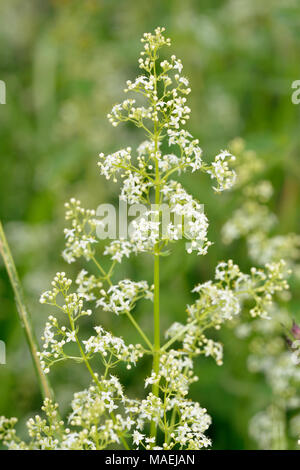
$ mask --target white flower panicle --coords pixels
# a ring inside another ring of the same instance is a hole
[[[194,304],[187,306],[188,319],[186,325],[176,322],[166,331],[166,337],[170,338],[167,345],[177,342],[182,343],[182,352],[192,357],[202,354],[213,357],[218,365],[222,365],[223,353],[223,346],[212,339],[206,337],[205,332],[214,328],[218,330],[224,322],[235,319],[241,313],[246,299],[252,303],[249,312],[252,317],[268,318],[269,310],[275,293],[289,289],[285,277],[286,273],[284,261],[267,265],[265,272],[252,267],[250,275],[243,274],[235,263],[230,260],[226,263],[222,262],[217,265],[215,276],[215,282],[210,281],[197,285],[192,291],[200,295]]]
[[[40,301],[58,310],[58,316],[50,314],[42,338],[43,346],[39,356],[43,371],[47,374],[56,363],[70,361],[83,365],[89,372],[92,382],[89,388],[74,394],[67,424],[60,420],[56,404],[46,399],[43,409],[46,419],[38,417],[27,422],[30,438],[29,445],[15,436],[15,419],[0,418],[0,438],[10,449],[43,449],[92,450],[105,449],[117,445],[126,449],[197,450],[211,446],[211,441],[205,434],[212,421],[205,408],[188,398],[189,388],[198,378],[194,373],[194,360],[200,355],[212,357],[218,365],[222,364],[223,346],[208,335],[227,321],[235,319],[246,306],[252,317],[267,317],[274,296],[288,288],[283,261],[271,262],[262,269],[252,268],[250,274],[243,274],[231,260],[219,263],[216,269],[215,280],[198,284],[192,292],[198,296],[194,303],[187,306],[187,323],[175,323],[167,330],[165,343],[160,345],[159,308],[159,257],[170,254],[169,245],[185,236],[187,252],[205,256],[211,243],[207,238],[208,220],[201,203],[188,193],[173,177],[186,171],[207,173],[216,183],[214,188],[217,193],[229,189],[235,184],[236,173],[228,164],[238,165],[229,151],[221,151],[212,163],[206,163],[198,141],[184,127],[191,116],[186,97],[190,92],[189,83],[183,72],[182,62],[174,54],[168,59],[160,59],[160,47],[170,46],[170,39],[163,37],[164,28],[157,28],[153,34],[147,32],[142,39],[144,47],[138,64],[143,74],[127,82],[126,93],[135,93],[139,99],[129,98],[114,106],[108,117],[114,127],[121,122],[131,122],[144,132],[144,139],[135,152],[129,147],[107,155],[100,153],[98,163],[101,175],[116,182],[121,181],[121,199],[130,204],[145,204],[146,212],[132,222],[128,238],[115,239],[106,246],[101,255],[96,233],[98,222],[95,217],[95,211],[83,209],[79,200],[72,199],[66,206],[66,218],[72,225],[65,230],[66,245],[63,255],[69,264],[80,258],[90,266],[86,269],[81,267],[71,292],[72,281],[63,273],[57,273],[52,283],[52,289],[42,294]],[[154,285],[125,278],[113,280],[120,263],[132,253],[143,253],[149,253],[154,259]],[[117,375],[124,365],[129,370],[143,358],[143,368],[148,368],[145,380],[145,395],[138,398],[128,398]],[[141,344],[127,344],[125,339],[115,336],[98,324],[100,308],[103,315],[125,315],[140,338]],[[154,316],[154,343],[139,325],[134,310],[141,299],[153,301]],[[81,322],[83,317],[93,315],[93,334],[82,333]],[[238,237],[239,227],[227,231],[227,239]],[[151,369],[146,361],[149,355],[153,360]],[[267,197],[268,188],[259,192]]]
[[[109,255],[113,261],[120,263],[122,262],[123,257],[129,258],[130,255],[132,251],[132,245],[129,241],[125,240],[113,240],[110,244],[106,246],[103,254],[105,255]]]
[[[218,186],[213,188],[218,192],[220,192],[229,189],[234,185],[236,178],[236,174],[234,170],[229,169],[228,161],[234,161],[235,157],[231,155],[228,151],[223,151],[216,156],[211,168],[206,171],[212,176],[210,177],[217,180]]]
[[[118,315],[123,314],[132,310],[138,300],[143,298],[153,300],[153,292],[149,288],[147,281],[133,282],[128,279],[124,279],[116,285],[110,287],[106,293],[103,289],[101,292],[103,297],[97,301],[96,305],[102,307],[104,311],[109,311],[114,313]]]
[[[143,349],[140,344],[134,345],[130,344],[127,346],[122,338],[115,337],[110,333],[105,331],[102,327],[98,326],[95,330],[97,334],[96,336],[92,336],[87,340],[82,342],[85,346],[85,351],[88,357],[91,357],[93,353],[99,353],[105,358],[110,354],[114,360],[114,365],[120,361],[128,362],[127,368],[131,368],[131,362],[135,365],[138,360],[143,356]]]
[[[207,240],[208,220],[203,210],[203,206],[184,190],[181,184],[171,180],[163,189],[162,191],[164,198],[169,204],[170,210],[174,217],[174,223],[170,223],[168,237],[175,240],[180,238],[182,234],[182,220],[184,225],[183,229],[185,237],[190,240],[190,244],[187,247],[188,254],[197,249],[198,254],[206,254],[208,247],[212,244]]]
[[[114,181],[116,181],[116,174],[120,173],[125,174],[124,169],[128,168],[129,170],[131,163],[131,149],[129,146],[127,149],[123,149],[112,154],[106,156],[102,153],[99,154],[100,160],[97,165],[100,167],[100,173],[106,177],[107,180],[113,177]]]
[[[65,204],[66,210],[66,220],[72,220],[71,228],[65,229],[66,247],[63,253],[64,259],[69,263],[76,261],[76,259],[82,256],[88,260],[92,258],[94,254],[94,246],[98,241],[96,238],[96,228],[101,222],[95,218],[95,210],[87,210],[81,207],[80,201],[73,198],[69,202]]]
[[[90,275],[84,268],[79,273],[76,279],[77,288],[77,292],[78,296],[86,301],[92,301],[97,299],[98,294],[100,290],[103,286],[103,282],[94,275]]]
[[[251,316],[255,316],[268,317],[268,307],[272,304],[272,299],[276,292],[281,292],[289,288],[286,278],[289,272],[283,260],[277,263],[266,264],[265,270],[252,268],[250,274],[243,274],[239,269],[230,259],[227,264],[223,262],[218,265],[216,269],[216,282],[209,281],[203,284],[196,286],[193,291],[200,294],[200,298],[193,305],[188,307],[188,312],[192,318],[202,313],[205,308],[210,307],[210,320],[213,320],[214,324],[219,325],[225,321],[230,320],[240,313],[242,305],[245,299],[250,299],[254,304],[249,312]]]

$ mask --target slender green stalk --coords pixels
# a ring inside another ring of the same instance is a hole
[[[37,353],[39,348],[33,329],[29,312],[26,305],[25,298],[12,255],[7,241],[5,235],[2,225],[0,220],[0,252],[3,258],[8,275],[14,292],[18,312],[22,327],[23,327],[27,342],[29,347],[40,388],[43,398],[53,399],[53,394],[47,377],[42,369],[39,358]]]
[[[153,361],[153,371],[157,376],[159,373],[159,368],[160,346],[160,304],[159,300],[160,280],[160,266],[159,247],[159,243],[155,245],[154,266],[154,308],[153,312],[154,328],[154,338]],[[155,396],[159,396],[159,384],[155,383],[152,387],[152,392]],[[151,426],[151,436],[156,437],[157,428],[156,424],[153,420]],[[159,191],[156,187],[156,192],[155,199],[157,205],[159,202]],[[157,193],[158,195],[158,203],[157,200]]]
[[[145,343],[149,346],[150,350],[151,352],[153,348],[153,347],[151,343],[147,337],[133,317],[129,311],[126,311],[125,313],[142,338],[144,339]],[[111,274],[114,266],[114,262],[112,265],[108,273],[106,275],[105,273],[105,272],[101,266],[97,261],[95,257],[92,258],[92,259],[102,274],[105,274],[104,278],[102,279],[106,280],[109,285],[112,286],[112,283],[110,277]]]
[[[153,311],[154,333],[153,365],[153,371],[157,376],[159,373],[160,343],[160,302],[159,298],[160,290],[160,259],[159,250],[160,246],[159,239],[154,248],[154,307]],[[157,157],[159,134],[156,123],[155,121],[154,135],[155,157],[156,155],[155,164],[155,201],[156,209],[158,212],[158,220],[159,218],[160,194],[160,177],[159,166]],[[151,437],[156,437],[157,431],[157,424],[153,421],[151,423]],[[155,383],[152,387],[152,392],[155,396],[159,397],[159,384]],[[155,62],[156,58],[156,51],[155,53],[154,61],[155,91],[157,91],[156,74]]]
[[[154,309],[153,313],[154,325],[154,339],[153,362],[153,371],[157,376],[159,372],[160,343],[160,319],[159,296],[160,279],[159,272],[160,267],[159,262],[159,254],[155,254],[154,263]],[[156,437],[156,433],[157,429],[156,423],[152,420],[151,427],[151,437]],[[155,396],[159,396],[159,384],[155,383],[152,387],[152,392]]]

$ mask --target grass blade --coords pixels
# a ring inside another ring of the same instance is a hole
[[[31,317],[27,308],[23,291],[12,255],[5,235],[1,221],[0,222],[0,252],[3,258],[6,269],[13,289],[17,308],[22,327],[24,331],[29,348],[43,398],[53,399],[53,394],[47,377],[44,373],[41,366],[39,358],[37,354],[39,348],[32,326]]]

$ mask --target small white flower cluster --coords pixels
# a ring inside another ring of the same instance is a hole
[[[288,289],[288,284],[284,278],[285,267],[283,262],[267,265],[265,271],[252,269],[250,275],[243,274],[237,266],[230,260],[226,263],[222,262],[217,266],[215,276],[216,282],[209,281],[195,287],[193,291],[200,295],[193,305],[187,305],[188,320],[186,325],[176,322],[168,329],[166,336],[170,339],[168,344],[173,344],[176,340],[182,343],[183,351],[191,356],[202,354],[213,357],[218,365],[222,365],[223,349],[221,344],[205,337],[204,332],[212,328],[219,329],[222,323],[235,318],[240,314],[245,298],[255,303],[250,310],[250,316],[267,317],[269,308],[275,293]]]
[[[268,305],[268,298],[273,295],[272,281],[270,281],[264,297],[264,304],[265,318],[258,318],[250,323],[237,323],[236,334],[240,338],[249,340],[249,351],[248,366],[251,373],[263,373],[266,380],[271,389],[269,406],[264,410],[257,413],[251,421],[249,429],[251,437],[255,440],[260,448],[265,449],[274,448],[276,444],[273,430],[278,428],[278,433],[281,437],[281,444],[288,432],[295,439],[299,437],[300,426],[292,431],[291,413],[299,413],[300,405],[298,389],[300,384],[299,367],[297,359],[297,351],[293,347],[299,331],[294,323],[290,337],[282,338],[283,326],[290,323],[290,313],[280,305],[289,298],[289,293],[279,296],[280,304],[273,299],[272,306]],[[250,259],[261,265],[278,263],[281,259],[285,259],[286,265],[293,268],[295,275],[300,257],[300,236],[293,233],[281,234],[274,234],[274,230],[278,221],[276,216],[270,209],[268,203],[273,194],[272,184],[267,180],[258,180],[258,175],[264,168],[264,161],[254,152],[245,149],[245,145],[242,139],[236,139],[229,145],[230,149],[238,157],[234,165],[237,175],[237,181],[236,190],[240,190],[239,206],[224,226],[222,232],[224,242],[228,243],[241,238],[245,238]],[[261,279],[262,283],[266,283],[266,279]],[[257,315],[255,309],[252,314]]]
[[[152,421],[158,424],[162,418],[164,413],[163,403],[160,397],[156,396],[151,392],[150,392],[145,399],[141,400],[138,411],[139,423],[144,427],[146,423],[150,423]]]
[[[114,106],[113,111],[107,116],[115,127],[121,121],[129,120],[133,122],[138,126],[144,126],[144,119],[151,119],[155,124],[162,121],[162,125],[172,126],[178,129],[180,124],[185,124],[186,120],[189,119],[190,109],[185,105],[186,99],[180,95],[186,95],[190,93],[189,83],[186,78],[181,76],[183,66],[180,60],[173,54],[170,61],[165,60],[160,62],[161,72],[157,74],[156,62],[158,58],[157,50],[164,45],[170,45],[170,40],[164,38],[163,34],[164,28],[157,28],[154,35],[146,33],[142,41],[146,43],[139,59],[139,67],[145,71],[147,75],[142,75],[136,78],[134,82],[128,80],[125,92],[137,92],[149,100],[150,105],[147,107],[142,106],[138,107],[135,106],[135,100],[129,99],[125,100],[122,104]],[[163,88],[162,96],[158,96],[157,85],[160,81]],[[173,83],[175,86],[170,88]]]
[[[187,131],[183,129],[179,130],[168,129],[167,133],[168,135],[168,142],[169,146],[176,145],[179,147],[181,155],[180,161],[180,165],[178,165],[178,170],[185,169],[189,167],[191,168],[193,172],[200,169],[205,168],[202,159],[202,149],[198,146],[199,142],[198,139],[193,139],[192,135]]]
[[[207,413],[205,408],[200,407],[199,403],[186,400],[182,400],[178,405],[181,421],[181,423],[171,435],[171,438],[183,448],[190,450],[197,450],[211,446],[211,441],[206,437],[205,433],[211,423],[211,418]]]
[[[65,273],[63,272],[61,273],[57,273],[52,282],[53,287],[51,291],[47,291],[41,295],[40,303],[52,305],[58,307],[63,312],[70,318],[74,321],[78,320],[82,316],[91,314],[91,310],[83,311],[83,304],[82,295],[76,292],[68,294],[68,292],[73,281],[65,277]],[[64,304],[62,306],[57,303],[57,297],[61,293],[61,297],[64,301]]]
[[[120,281],[117,286],[111,286],[107,293],[101,288],[102,293],[105,297],[99,299],[99,289],[102,285],[95,276],[87,276],[87,272],[83,270],[79,274],[76,282],[78,286],[77,293],[68,293],[72,282],[65,277],[65,273],[57,273],[53,282],[53,289],[43,294],[41,298],[41,303],[47,303],[60,309],[67,317],[69,321],[69,326],[60,326],[57,318],[51,315],[46,324],[42,339],[44,343],[42,352],[38,352],[43,370],[47,373],[55,363],[69,359],[82,362],[83,358],[79,356],[70,356],[66,348],[69,342],[80,343],[77,334],[77,321],[83,316],[92,314],[91,309],[83,310],[83,300],[92,301],[98,299],[95,305],[100,305],[106,310],[112,311],[118,314],[129,312],[140,298],[152,299],[153,295],[146,282],[134,282],[127,280]],[[121,361],[127,363],[127,369],[131,368],[131,364],[135,364],[143,355],[143,349],[140,344],[127,346],[122,338],[117,337],[106,331],[100,326],[95,326],[96,335],[82,341],[88,359],[92,358],[94,354],[99,353],[103,360],[105,366],[113,367]],[[62,306],[56,301],[59,293],[65,302]]]
[[[273,297],[277,292],[281,292],[290,289],[286,279],[286,278],[291,272],[286,268],[286,264],[284,260],[280,260],[279,262],[269,263],[265,264],[265,271],[251,267],[251,281],[252,287],[251,291],[255,293],[255,306],[249,310],[252,317],[260,316],[268,318],[268,311],[271,305],[272,305]]]
[[[79,273],[76,279],[77,288],[77,292],[78,296],[86,301],[92,301],[97,299],[98,293],[103,286],[103,282],[98,279],[95,275],[89,275],[85,269],[82,269]]]
[[[136,430],[133,435],[134,443],[138,446],[146,449],[159,450],[170,450],[174,448],[181,450],[197,450],[211,446],[211,441],[204,435],[211,423],[211,418],[207,413],[205,408],[201,408],[199,403],[188,400],[181,397],[166,398],[164,406],[160,398],[155,397],[151,392],[146,399],[142,401],[141,410],[142,421],[152,419],[160,425],[163,429],[165,428],[164,421],[166,415],[176,408],[178,415],[178,424],[175,426],[171,426],[170,433],[170,443],[165,442],[162,446],[153,446],[155,439],[146,437],[148,436]]]
[[[68,418],[69,427],[65,427],[64,422],[60,419],[57,409],[58,405],[46,399],[42,408],[46,416],[46,420],[38,416],[26,422],[31,439],[28,445],[17,437],[14,427],[17,420],[0,418],[0,439],[12,450],[75,450],[82,449],[89,450],[104,449],[113,444],[120,444],[122,439],[131,437],[134,445],[138,448],[158,450],[175,448],[191,450],[197,450],[211,445],[210,440],[205,436],[205,432],[211,424],[211,420],[205,409],[200,407],[199,404],[186,399],[179,395],[175,396],[169,395],[164,405],[160,398],[151,393],[141,401],[128,399],[124,394],[122,387],[117,377],[111,375],[110,378],[102,379],[97,385],[91,385],[88,389],[75,394],[71,404],[72,410]],[[178,424],[171,425],[170,443],[165,442],[162,447],[155,445],[155,437],[148,437],[145,431],[147,425],[151,422],[155,422],[164,429],[166,414],[170,413],[175,408],[180,418]]]
[[[188,314],[193,318],[204,313],[207,308],[211,310],[209,321],[212,321],[215,326],[219,325],[227,320],[232,320],[235,316],[239,314],[241,309],[239,300],[233,291],[227,286],[224,287],[219,284],[215,285],[212,281],[207,281],[206,283],[200,284],[193,289],[193,292],[199,293],[199,297],[193,305],[188,305]]]
[[[100,167],[100,173],[105,176],[108,181],[112,176],[115,183],[116,181],[116,174],[120,173],[124,175],[124,169],[127,170],[131,163],[131,149],[129,146],[127,149],[123,149],[116,152],[110,155],[106,155],[106,156],[102,153],[99,154],[100,160],[97,165]]]
[[[268,309],[272,302],[274,294],[288,289],[289,287],[285,278],[289,273],[283,260],[277,263],[266,264],[265,270],[252,268],[250,275],[240,272],[239,267],[230,260],[226,263],[222,262],[216,267],[216,276],[217,284],[210,281],[196,286],[193,292],[197,292],[201,295],[194,305],[188,307],[188,312],[192,317],[201,313],[206,306],[211,306],[211,311],[210,316],[217,326],[226,320],[230,320],[240,313],[243,300],[247,298],[253,301],[254,305],[250,310],[250,316],[254,316],[268,317]]]
[[[52,365],[57,362],[67,357],[64,351],[64,347],[68,341],[76,341],[74,336],[72,336],[72,332],[66,329],[66,327],[59,328],[57,319],[52,316],[50,316],[48,321],[45,326],[44,332],[42,337],[43,345],[43,349],[40,353],[39,351],[38,354],[42,367],[45,373],[49,373]]]
[[[175,224],[169,223],[169,239],[177,240],[181,237],[182,229],[182,220],[184,221],[183,234],[190,242],[187,250],[190,254],[193,250],[197,250],[197,253],[203,255],[207,253],[207,249],[212,244],[207,239],[208,221],[206,216],[203,211],[203,206],[190,195],[186,191],[181,184],[175,181],[170,181],[162,190],[165,200],[169,203],[170,210],[174,217]],[[176,225],[176,221],[180,222]]]
[[[159,211],[151,210],[143,213],[144,214],[131,222],[131,229],[129,233],[129,240],[125,240],[121,239],[112,241],[105,249],[104,254],[106,255],[110,255],[112,260],[119,262],[121,262],[124,256],[128,258],[132,252],[135,254],[146,252],[153,253],[155,244],[158,242],[160,235],[160,227],[161,223],[159,220]],[[171,237],[171,233],[166,235]]]
[[[212,179],[216,179],[218,186],[213,188],[215,191],[219,192],[230,189],[234,184],[236,180],[236,172],[230,169],[228,165],[228,161],[235,161],[235,157],[231,155],[227,150],[223,151],[215,157],[215,160],[207,171],[211,176]]]
[[[224,225],[222,229],[222,235],[224,243],[229,244],[236,239],[247,236],[252,233],[256,234],[256,235],[260,233],[262,226],[266,232],[267,231],[271,230],[274,226],[276,222],[276,218],[274,214],[270,213],[269,209],[265,206],[261,205],[254,200],[246,201],[243,205],[236,210],[232,216]]]
[[[295,365],[299,365],[300,363],[300,339],[296,339],[298,340],[293,341],[291,345],[292,353],[292,361]],[[299,371],[299,375],[300,377],[300,373]]]
[[[68,428],[60,418],[57,410],[58,405],[46,399],[42,408],[47,418],[43,419],[38,415],[27,421],[28,432],[31,439],[29,445],[17,437],[14,427],[17,419],[8,420],[0,417],[0,439],[12,450],[102,450],[111,445],[120,444],[123,434],[129,434],[135,423],[132,417],[119,413],[115,416],[113,412],[126,402],[119,379],[111,375],[109,379],[103,379],[99,386],[92,385],[88,389],[75,394],[71,404],[72,410],[68,419]]]
[[[52,289],[51,291],[47,291],[42,294],[40,298],[40,303],[45,304],[56,305],[56,299],[59,293],[60,293],[64,296],[66,295],[72,283],[72,280],[67,278],[65,272],[57,272],[51,284],[52,284]]]
[[[102,290],[101,293],[103,297],[97,301],[96,305],[102,307],[104,311],[112,312],[118,315],[126,313],[131,311],[134,307],[137,301],[142,298],[153,300],[153,294],[152,289],[150,289],[147,282],[143,281],[135,282],[128,279],[124,279],[116,285],[112,285],[108,290],[109,291]]]
[[[126,201],[130,204],[140,203],[143,199],[143,195],[146,194],[147,189],[150,183],[146,181],[142,175],[130,172],[127,177],[123,181],[123,186],[121,190],[120,199]]]
[[[139,127],[141,127],[145,124],[142,122],[146,119],[148,120],[157,121],[157,115],[154,111],[152,106],[147,107],[141,106],[136,106],[136,99],[126,99],[120,104],[115,105],[112,109],[111,113],[108,114],[108,118],[111,123],[116,128],[120,122],[130,121]]]
[[[58,409],[58,405],[53,403],[49,399],[45,399],[42,409],[46,415],[46,419],[42,419],[39,415],[29,419],[26,424],[31,440],[29,444],[23,441],[17,436],[14,428],[17,422],[17,418],[7,419],[0,416],[0,440],[11,450],[52,450],[59,449],[62,440],[69,430],[64,428],[64,424],[59,417]]]
[[[222,344],[211,339],[204,338],[203,340],[204,344],[204,353],[206,357],[210,356],[216,360],[217,365],[222,365],[223,363],[223,346]]]
[[[104,251],[104,255],[109,255],[113,261],[120,263],[122,262],[123,257],[129,258],[130,254],[132,250],[132,245],[129,241],[119,239],[121,240],[113,240],[108,246],[107,244]]]
[[[190,109],[186,103],[186,97],[190,92],[189,83],[187,79],[181,75],[183,68],[181,61],[173,54],[169,60],[160,61],[160,68],[157,67],[158,49],[163,45],[169,45],[169,40],[165,39],[162,33],[165,29],[157,28],[154,35],[147,33],[144,38],[145,46],[139,62],[140,66],[146,73],[137,77],[134,81],[128,80],[125,92],[134,92],[142,96],[147,101],[147,106],[137,106],[135,99],[127,99],[120,104],[114,106],[108,118],[115,127],[121,122],[130,121],[147,132],[151,139],[138,146],[138,169],[132,165],[131,149],[122,150],[106,157],[100,153],[100,163],[101,173],[108,178],[118,172],[128,175],[122,191],[122,197],[130,201],[138,202],[149,185],[153,186],[155,177],[152,171],[156,162],[164,177],[162,183],[166,180],[171,173],[191,168],[192,172],[199,170],[206,172],[217,181],[217,185],[214,189],[219,192],[231,188],[235,181],[235,172],[229,169],[228,162],[234,161],[234,157],[227,151],[222,151],[211,165],[204,164],[202,160],[202,150],[199,146],[199,141],[193,138],[191,134],[181,127],[185,125],[190,116]],[[155,133],[159,127],[160,132],[165,128],[169,146],[178,146],[180,151],[180,158],[173,154],[163,154],[159,149],[161,141],[155,142]],[[147,127],[150,119],[150,127]]]
[[[294,399],[293,386],[300,386],[300,372],[299,363],[295,361],[291,352],[282,350],[282,346],[281,342],[277,340],[278,354],[273,354],[273,357],[266,355],[266,349],[264,355],[264,360],[262,355],[263,351],[262,348],[266,348],[267,344],[262,342],[255,345],[254,353],[250,355],[248,363],[249,370],[252,372],[261,372],[265,374],[267,381],[271,386],[274,393],[279,396],[293,397],[293,399],[287,400],[291,405]],[[274,352],[275,352],[276,341],[274,338],[273,342]],[[268,349],[272,344],[271,340],[268,345]],[[299,398],[297,401],[299,407]],[[298,342],[298,348],[299,346],[299,340]]]
[[[159,211],[155,210],[151,210],[145,212],[143,216],[132,222],[133,229],[130,238],[131,244],[133,249],[136,253],[141,252],[153,252],[154,246],[158,241],[160,234],[160,230]]]
[[[300,426],[295,428],[292,414],[297,418],[300,409],[299,392],[300,380],[297,350],[293,347],[299,340],[300,334],[297,325],[293,324],[290,335],[283,339],[283,325],[290,324],[290,312],[282,307],[282,302],[288,300],[290,296],[286,293],[279,296],[280,303],[275,301],[271,306],[266,303],[264,307],[268,319],[258,318],[250,323],[238,323],[236,327],[236,333],[238,337],[249,340],[249,350],[248,365],[250,372],[263,374],[271,389],[269,405],[266,409],[257,413],[251,421],[249,429],[251,437],[257,442],[259,448],[266,449],[273,448],[277,445],[273,430],[278,430],[282,446],[288,434],[295,440],[299,437]],[[274,233],[277,221],[276,215],[271,212],[268,203],[273,194],[272,184],[266,180],[258,180],[257,176],[264,168],[264,162],[255,152],[246,150],[244,142],[240,139],[236,139],[230,144],[230,148],[238,157],[235,166],[237,174],[237,183],[236,188],[240,191],[239,206],[234,212],[232,218],[226,222],[222,231],[224,242],[229,243],[236,239],[245,238],[250,259],[262,265],[269,263],[278,263],[281,259],[285,259],[287,266],[292,267],[296,277],[300,255],[300,236],[293,233],[281,234]],[[272,291],[271,281],[268,288]],[[268,298],[271,292],[264,297]]]
[[[161,355],[160,360],[159,374],[157,376],[153,371],[150,377],[146,378],[145,383],[145,388],[150,384],[159,383],[161,390],[167,393],[177,393],[185,397],[188,393],[189,385],[198,380],[198,377],[193,375],[193,363],[190,357],[184,352],[174,350],[170,350],[166,353]]]
[[[0,416],[0,441],[6,446],[11,449],[17,449],[19,444],[19,440],[16,435],[16,430],[14,429],[17,422],[17,418],[5,418],[4,416]],[[24,449],[28,448],[27,447],[24,442]]]
[[[171,338],[172,341],[178,341],[182,342],[182,350],[191,357],[202,355],[206,357],[211,356],[216,361],[217,365],[222,365],[223,361],[223,348],[222,344],[206,337],[203,332],[206,328],[199,328],[199,325],[195,322],[190,322],[186,325],[176,322],[166,331],[166,338]],[[219,328],[217,324],[215,328]]]
[[[160,360],[159,375],[153,371],[150,377],[146,378],[145,383],[145,387],[156,384],[165,398],[164,402],[159,398],[150,393],[143,404],[143,418],[154,419],[163,431],[167,427],[170,434],[170,443],[164,443],[163,449],[171,449],[178,445],[180,449],[199,449],[211,445],[210,440],[204,434],[211,423],[211,419],[205,408],[201,408],[199,404],[185,398],[188,393],[189,386],[198,379],[193,373],[193,363],[189,353],[172,349],[166,353],[161,355]],[[169,415],[173,413],[175,409],[178,414],[178,419],[177,424],[167,424]],[[147,441],[143,443],[144,435],[138,435],[139,442],[147,448]],[[157,412],[155,418],[153,418],[153,404]]]
[[[92,423],[104,414],[106,410],[109,414],[119,407],[116,402],[125,400],[122,387],[117,377],[111,376],[110,379],[103,380],[100,387],[96,387],[95,385],[90,386],[89,389],[76,393],[72,402],[72,411],[69,417],[69,423],[73,426],[80,426],[87,429]],[[118,438],[117,433],[114,432],[113,442],[118,442]]]
[[[135,345],[130,344],[127,346],[122,338],[117,337],[106,331],[101,327],[101,326],[97,326],[94,328],[97,334],[96,336],[92,336],[87,340],[82,342],[85,346],[85,351],[90,358],[93,353],[98,353],[103,356],[104,360],[109,355],[111,355],[110,360],[114,359],[114,363],[121,361],[128,362],[127,368],[130,369],[131,367],[131,362],[135,365],[138,360],[143,356],[143,350],[140,344]]]
[[[76,258],[83,257],[88,260],[92,258],[94,254],[94,244],[97,243],[96,236],[96,227],[100,222],[95,219],[95,210],[87,210],[81,207],[80,201],[72,198],[69,203],[65,203],[66,210],[66,220],[72,220],[72,227],[64,231],[66,239],[66,247],[62,254],[65,260],[69,263],[76,261]]]

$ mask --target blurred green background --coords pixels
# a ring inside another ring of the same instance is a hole
[[[7,88],[6,105],[0,105],[0,213],[25,290],[37,334],[41,333],[48,311],[38,303],[40,292],[47,289],[54,272],[65,269],[72,277],[79,266],[67,266],[60,255],[64,244],[64,201],[73,196],[80,199],[85,207],[93,208],[103,202],[117,202],[118,188],[99,176],[96,165],[98,152],[108,153],[139,142],[144,138],[138,130],[124,126],[113,129],[105,117],[112,105],[122,100],[125,81],[137,76],[137,56],[141,48],[140,37],[157,26],[165,26],[172,41],[171,51],[182,59],[186,76],[190,79],[192,91],[188,101],[192,111],[189,129],[200,142],[205,158],[211,159],[236,136],[244,137],[248,148],[255,150],[265,163],[264,176],[271,180],[275,190],[270,207],[278,216],[278,233],[299,232],[300,182],[300,107],[291,103],[292,81],[299,79],[300,35],[300,4],[298,0],[231,0],[227,1],[215,0],[80,0],[0,0],[0,79],[5,81]],[[225,350],[224,366],[218,368],[212,359],[200,360],[197,367],[200,379],[192,389],[192,396],[208,409],[213,418],[210,434],[216,449],[244,449],[257,448],[248,433],[248,420],[270,402],[270,389],[262,375],[249,373],[247,366],[248,342],[236,337],[229,328],[219,334]],[[230,216],[235,203],[233,195],[215,195],[207,178],[193,174],[184,177],[184,184],[205,206],[210,223],[210,238],[214,243],[206,257],[186,256],[180,244],[172,257],[163,259],[162,276],[162,306],[163,326],[184,318],[185,304],[191,301],[190,291],[193,285],[211,278],[218,260],[232,258],[246,270],[251,265],[242,241],[225,247],[220,238],[220,229]],[[39,392],[4,266],[0,260],[0,338],[7,344],[7,365],[0,365],[0,414],[19,417],[21,433],[26,419],[41,406]],[[86,385],[86,373],[78,367],[58,368],[51,377],[63,412],[67,412],[70,394]],[[142,257],[132,259],[122,267],[123,274],[138,279],[151,278],[151,261]],[[142,370],[138,369],[125,379],[132,393],[142,390]],[[290,308],[291,316],[300,317],[299,284],[295,281],[292,287],[294,296]],[[117,330],[124,331],[123,322],[99,315],[95,318],[109,328],[113,320]],[[138,313],[143,327],[151,329],[151,312]],[[134,341],[134,333],[129,330],[127,337]]]

